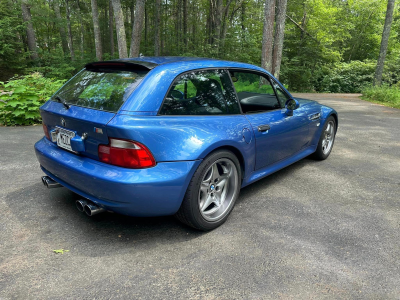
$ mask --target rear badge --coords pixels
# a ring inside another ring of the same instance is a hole
[[[63,117],[62,119],[61,117],[61,124],[64,128],[66,126],[66,122]]]
[[[98,128],[94,127],[94,132],[101,134],[103,134],[103,132],[101,128]]]

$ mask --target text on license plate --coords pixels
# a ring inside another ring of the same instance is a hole
[[[70,140],[75,136],[75,132],[67,130],[62,128],[58,128],[57,141],[57,145],[60,147],[70,151],[73,151],[71,147],[71,144]]]

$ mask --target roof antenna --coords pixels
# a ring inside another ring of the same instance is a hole
[[[140,58],[144,57],[144,56],[141,52],[139,56]]]

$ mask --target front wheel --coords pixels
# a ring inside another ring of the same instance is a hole
[[[314,154],[314,158],[318,160],[323,160],[327,158],[332,150],[335,138],[336,132],[336,123],[334,117],[330,116],[325,123],[323,130],[321,134],[319,142],[315,153]]]
[[[196,171],[189,185],[181,206],[176,216],[179,220],[188,225],[197,229],[205,231],[214,229],[225,222],[233,208],[240,191],[241,173],[240,164],[237,158],[232,152],[225,150],[221,150],[213,153],[204,159]]]

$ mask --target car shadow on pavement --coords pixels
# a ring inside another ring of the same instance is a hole
[[[307,157],[291,165],[257,181],[241,189],[240,195],[238,201],[237,199],[237,204],[241,203],[247,199],[247,198],[253,196],[251,195],[258,194],[262,190],[266,189],[270,186],[283,180],[287,177],[291,176],[291,172],[292,173],[310,164],[317,163],[319,162]]]
[[[75,201],[82,197],[64,188],[46,189],[38,177],[38,183],[20,189],[8,194],[5,200],[8,207],[9,217],[19,222],[18,230],[11,232],[15,241],[15,235],[25,243],[34,243],[56,245],[63,245],[68,248],[76,249],[83,254],[91,257],[102,256],[132,251],[133,248],[137,250],[148,250],[164,244],[171,245],[188,241],[198,238],[208,233],[195,230],[177,221],[173,216],[140,218],[126,216],[114,213],[102,213],[93,217],[89,217],[76,209]],[[308,158],[286,168],[243,189],[237,202],[246,205],[246,199],[275,183],[281,181],[292,172],[311,162]],[[212,231],[213,234],[224,234],[224,226]],[[25,237],[19,233],[22,226]]]

